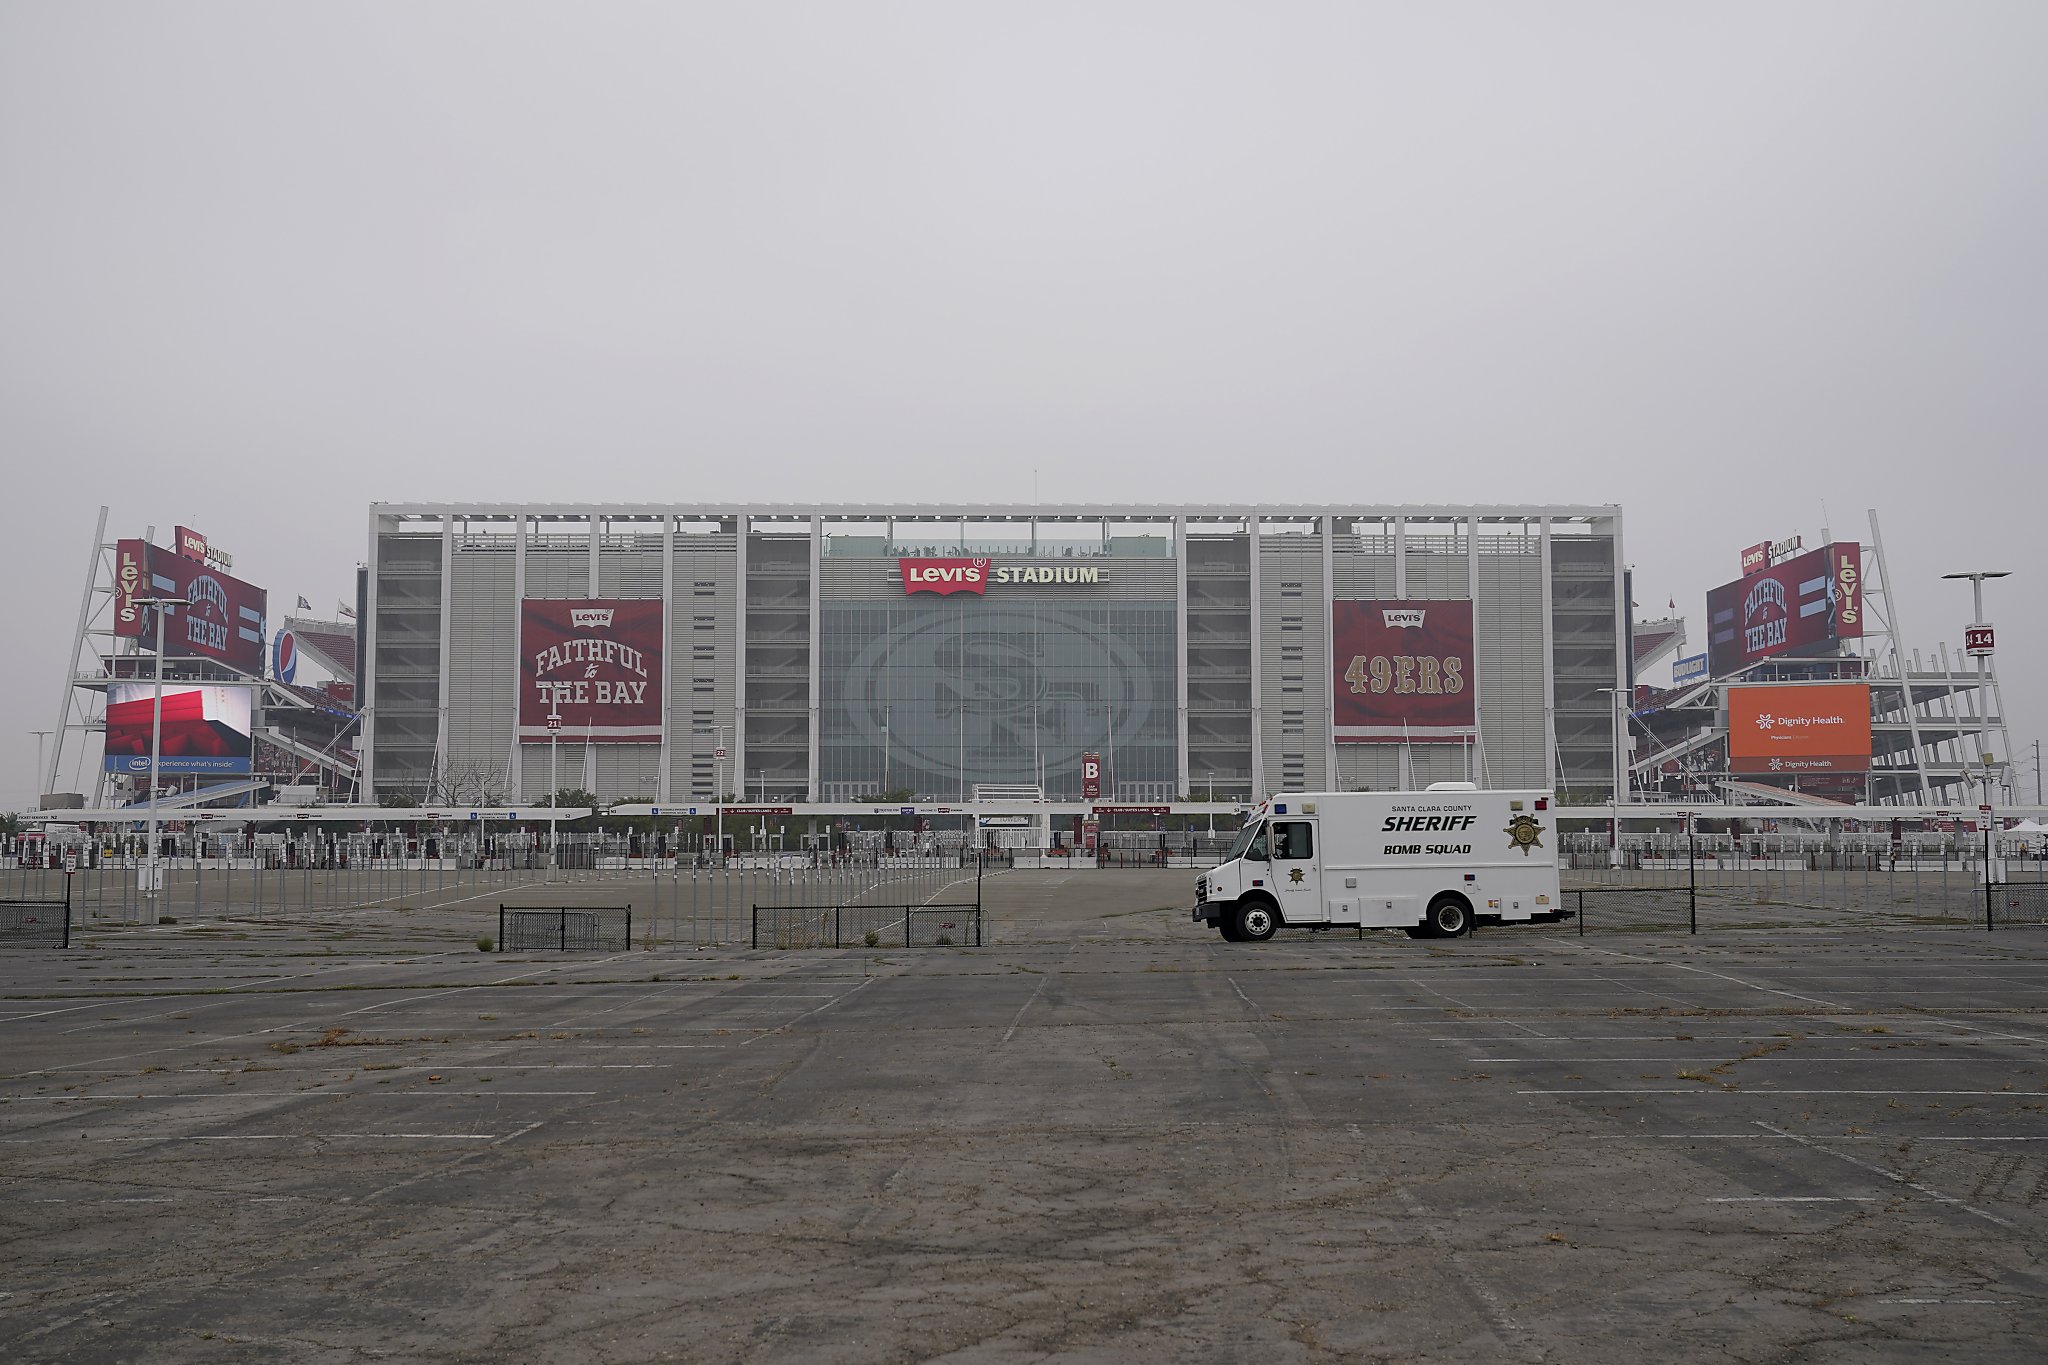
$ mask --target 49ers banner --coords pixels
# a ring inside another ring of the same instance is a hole
[[[548,741],[550,711],[559,713],[562,740],[608,743],[658,743],[662,737],[662,603],[658,600],[568,600],[526,599],[522,601],[518,738],[525,743]]]
[[[1465,599],[1403,600],[1337,600],[1332,603],[1334,737],[1337,743],[1453,742],[1476,738],[1475,679],[1472,602]]]

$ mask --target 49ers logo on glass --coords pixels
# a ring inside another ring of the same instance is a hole
[[[1472,602],[1461,600],[1338,600],[1332,603],[1334,738],[1339,743],[1455,742],[1476,737]]]

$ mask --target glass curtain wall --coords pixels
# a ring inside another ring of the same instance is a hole
[[[1104,800],[1120,789],[1171,790],[1176,785],[1175,614],[1172,602],[1058,600],[1009,593],[985,598],[967,594],[824,605],[821,616],[821,780],[827,790],[862,794],[901,791],[945,801],[970,795],[974,783],[1041,784],[1053,799],[1080,799],[1082,754],[1096,752],[1104,757]]]

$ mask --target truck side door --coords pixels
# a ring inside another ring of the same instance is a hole
[[[1272,875],[1271,882],[1285,922],[1291,924],[1313,924],[1327,922],[1318,854],[1316,821],[1299,819],[1277,819],[1269,827]]]

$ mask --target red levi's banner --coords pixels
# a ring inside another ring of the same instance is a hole
[[[259,679],[264,675],[266,591],[208,565],[140,540],[121,540],[116,545],[114,597],[114,634],[142,639],[147,650],[156,649],[155,623],[160,609],[137,606],[135,598],[185,598],[189,605],[170,609],[166,646],[169,659],[206,659]]]
[[[1332,602],[1334,738],[1339,743],[1453,742],[1476,738],[1473,606],[1469,599],[1401,600],[1339,600]]]
[[[1832,595],[1834,599],[1834,634],[1837,639],[1861,638],[1864,632],[1862,620],[1863,602],[1860,542],[1837,542],[1827,547],[1832,573]]]
[[[1709,591],[1707,598],[1710,671],[1723,678],[1762,659],[1788,653],[1809,655],[1825,653],[1833,640],[1859,637],[1863,634],[1860,544],[1840,542],[1797,555]]]
[[[899,562],[905,593],[931,592],[943,595],[964,591],[984,596],[991,562],[988,558],[900,558]]]
[[[572,600],[524,599],[521,608],[518,736],[521,743],[546,742],[551,735],[547,723],[551,710],[559,710],[562,741],[608,743],[659,743],[662,737],[662,603],[658,600]]]

